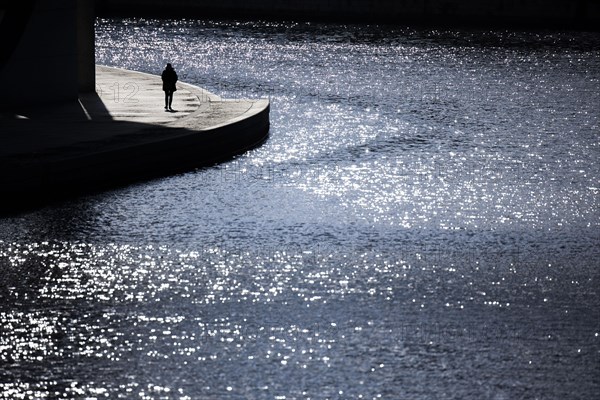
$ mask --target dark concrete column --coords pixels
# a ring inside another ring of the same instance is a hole
[[[2,94],[0,98],[0,108],[49,104],[76,100],[79,92],[90,92],[95,90],[95,63],[94,0],[20,0],[20,2],[10,2],[8,6],[0,5],[0,86]]]
[[[77,0],[77,20],[76,24],[77,34],[77,55],[78,77],[78,86],[79,92],[91,92],[95,91],[95,30],[94,26],[95,22],[94,0]]]
[[[37,1],[23,1],[23,5],[16,2],[6,9],[0,24],[0,29],[3,33],[1,51],[0,87],[2,92],[0,99],[0,107],[7,107],[62,102],[77,99],[76,36],[76,11],[75,0],[61,0],[49,1],[39,0]]]

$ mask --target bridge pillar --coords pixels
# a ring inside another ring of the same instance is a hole
[[[79,92],[95,92],[95,13],[93,0],[77,0],[77,53],[78,75],[78,86]]]
[[[0,3],[0,83],[0,108],[40,105],[77,99],[79,91],[94,91],[94,13],[93,0],[20,0]]]

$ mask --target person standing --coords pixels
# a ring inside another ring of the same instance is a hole
[[[165,93],[165,111],[174,111],[172,108],[173,93],[177,90],[176,87],[176,83],[178,79],[176,72],[172,67],[171,63],[167,63],[166,67],[162,73],[161,76],[163,84],[163,90]]]

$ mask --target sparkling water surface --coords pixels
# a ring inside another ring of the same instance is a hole
[[[271,138],[262,146],[225,164],[52,205],[41,210],[0,219],[0,398],[375,399],[592,399],[600,393],[600,212],[600,35],[583,33],[412,30],[379,26],[110,19],[97,21],[96,62],[156,74],[170,61],[184,80],[226,97],[271,98]],[[156,112],[162,112],[162,97],[158,97]]]

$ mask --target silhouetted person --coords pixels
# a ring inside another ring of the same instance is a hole
[[[163,84],[163,90],[165,93],[165,111],[173,111],[172,106],[173,94],[176,90],[176,84],[178,77],[175,71],[170,63],[167,63],[165,70],[162,72],[161,76]]]

